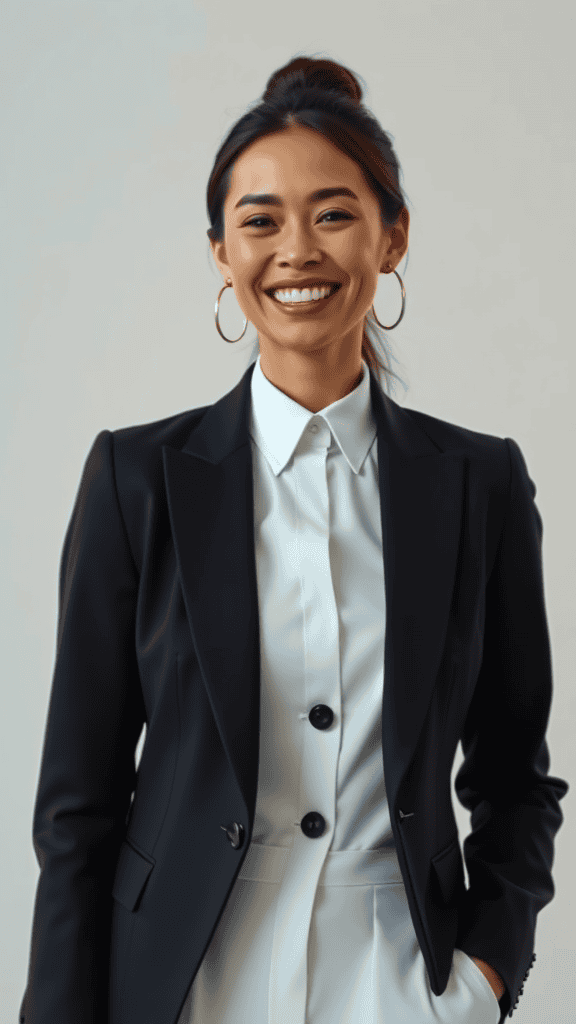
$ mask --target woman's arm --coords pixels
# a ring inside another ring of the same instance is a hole
[[[33,821],[33,842],[40,869],[35,902],[28,983],[21,1009],[20,1024],[101,1024],[107,1013],[112,880],[135,779],[134,751],[145,718],[134,641],[138,574],[132,558],[116,492],[112,433],[106,429],[97,436],[89,453],[64,542],[60,570],[59,609],[56,656]]]
[[[552,664],[545,602],[542,559],[543,523],[535,502],[536,486],[530,478],[522,452],[513,440],[508,437],[509,471],[507,503],[494,563],[486,589],[482,663],[461,736],[464,759],[453,783],[460,803],[471,813],[472,830],[462,844],[470,883],[461,899],[456,947],[475,957],[491,983],[503,982],[513,1005],[532,965],[537,913],[555,896],[552,874],[555,836],[563,821],[560,801],[569,789],[567,781],[549,774],[550,758],[546,735],[552,700]]]

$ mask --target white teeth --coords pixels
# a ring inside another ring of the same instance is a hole
[[[280,290],[273,292],[274,297],[279,301],[292,303],[301,302],[307,302],[313,300],[317,300],[326,297],[331,293],[335,286],[331,286],[311,289],[308,288],[301,290],[294,289],[290,290]]]

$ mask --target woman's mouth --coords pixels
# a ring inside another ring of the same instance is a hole
[[[266,293],[272,300],[277,307],[283,308],[286,312],[295,313],[307,313],[316,310],[323,310],[333,296],[340,290],[341,284],[338,283],[332,286],[330,294],[324,298],[314,299],[307,301],[298,300],[293,302],[288,302],[275,298],[274,294],[270,291]]]

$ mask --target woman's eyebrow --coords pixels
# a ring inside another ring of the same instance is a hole
[[[283,200],[279,195],[271,193],[264,193],[260,194],[246,194],[235,205],[235,209],[247,204],[264,205],[283,205]],[[310,194],[307,201],[311,203],[337,196],[346,196],[354,199],[358,201],[358,198],[354,192],[345,186],[340,186],[336,187],[328,188],[318,190]]]

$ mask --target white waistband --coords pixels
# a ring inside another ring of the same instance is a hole
[[[327,851],[318,884],[331,886],[370,885],[396,884],[403,882],[402,876],[395,848],[341,851]],[[257,881],[278,882],[282,880],[293,847],[281,847],[251,843],[237,878]],[[309,840],[311,844],[318,840]]]

